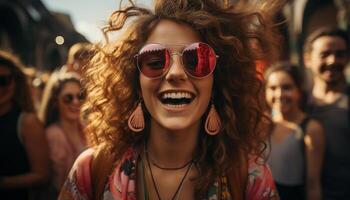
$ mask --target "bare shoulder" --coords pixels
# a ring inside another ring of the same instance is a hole
[[[43,125],[36,115],[35,113],[30,113],[26,112],[28,113],[23,113],[22,118],[21,126],[21,130],[22,136],[24,139],[29,138],[34,136],[43,135],[44,131]]]
[[[23,123],[23,125],[30,126],[30,125],[41,124],[41,123],[35,113],[28,112],[24,112],[26,113],[23,113],[23,119],[22,117]]]
[[[57,125],[56,124],[52,124],[46,128],[45,129],[46,134],[49,136],[63,136],[63,132],[61,128]]]
[[[311,119],[306,128],[305,139],[305,143],[307,146],[314,147],[319,149],[319,148],[323,149],[325,144],[325,138],[324,131],[322,125],[319,121],[312,119]],[[313,149],[312,147],[311,149]]]
[[[310,137],[315,136],[323,136],[324,133],[322,124],[318,121],[314,119],[311,119],[307,125],[306,130],[306,134],[312,136]]]

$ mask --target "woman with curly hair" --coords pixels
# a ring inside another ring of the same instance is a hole
[[[264,149],[264,116],[262,92],[262,84],[256,73],[255,61],[272,58],[273,49],[272,44],[275,37],[272,25],[272,16],[266,15],[274,12],[277,5],[271,1],[261,4],[248,5],[244,4],[227,5],[211,0],[157,0],[153,11],[133,5],[117,11],[112,14],[109,25],[105,30],[106,36],[110,32],[121,29],[125,30],[119,41],[109,41],[94,57],[90,65],[84,69],[84,81],[87,93],[88,124],[87,129],[88,138],[92,147],[77,159],[61,191],[60,199],[156,199],[160,200],[193,199],[278,199],[270,173],[261,156]]]
[[[28,200],[29,196],[36,198],[37,193],[33,189],[39,186],[45,184],[48,179],[49,171],[48,149],[43,126],[36,116],[27,79],[23,71],[23,67],[19,60],[14,55],[0,50],[0,129],[1,133],[0,148],[0,198],[4,200]]]

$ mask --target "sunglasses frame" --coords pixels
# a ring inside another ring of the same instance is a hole
[[[82,103],[85,99],[86,98],[82,96],[84,95],[79,93],[79,94],[66,93],[68,94],[63,94],[61,97],[62,100],[64,104],[68,105],[73,103],[74,99],[77,99],[79,103]],[[68,97],[69,95],[69,102],[66,97]]]
[[[172,56],[175,55],[181,56],[181,61],[182,67],[185,73],[189,76],[196,79],[203,79],[211,75],[215,70],[217,62],[217,60],[219,57],[216,53],[214,49],[209,44],[202,42],[193,42],[195,43],[185,44],[168,44],[152,43],[148,43],[144,45],[134,57],[136,66],[138,68],[139,72],[149,79],[159,79],[165,76],[169,71],[171,67]],[[202,77],[198,77],[193,75],[187,70],[185,65],[183,61],[183,54],[185,49],[190,46],[195,44],[203,44],[207,46],[211,49],[212,49],[215,55],[215,61],[213,69],[210,73]],[[141,70],[138,63],[139,56],[141,55],[141,51],[148,45],[159,45],[169,52],[170,60],[169,66],[161,75],[154,77],[150,77],[144,74]],[[179,47],[183,47],[181,51],[174,52],[170,51],[169,46]]]

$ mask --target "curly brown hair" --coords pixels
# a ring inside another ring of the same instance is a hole
[[[146,110],[146,127],[142,134],[133,134],[127,124],[128,118],[138,103],[140,98],[139,72],[134,62],[134,57],[147,40],[150,34],[160,21],[166,19],[181,24],[187,24],[199,33],[203,41],[213,47],[219,56],[214,75],[214,85],[213,92],[214,102],[222,122],[222,129],[220,134],[214,137],[207,136],[203,131],[199,134],[198,163],[201,175],[196,179],[196,200],[201,197],[216,177],[238,172],[242,161],[248,153],[262,155],[262,146],[264,139],[262,132],[264,127],[264,99],[262,95],[262,83],[257,74],[255,62],[259,60],[269,61],[275,57],[274,52],[277,35],[273,22],[273,16],[279,5],[276,1],[268,0],[263,3],[249,4],[242,3],[229,5],[212,0],[157,0],[155,4],[154,11],[136,6],[130,1],[132,5],[114,12],[109,19],[109,25],[103,29],[107,39],[106,45],[101,47],[88,66],[84,70],[85,78],[83,82],[87,91],[87,101],[84,107],[89,110],[89,122],[86,130],[90,144],[94,146],[105,143],[116,153],[116,159],[120,158],[130,146],[138,147],[146,139],[148,131],[147,123],[150,117]],[[120,35],[118,41],[109,41],[108,33],[124,29],[124,34]],[[246,188],[238,186],[243,184],[233,180],[230,184],[235,186],[240,193]]]

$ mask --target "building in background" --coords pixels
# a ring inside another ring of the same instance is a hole
[[[52,12],[48,10],[40,0],[0,0],[0,48],[12,52],[21,58],[23,63],[33,66],[41,70],[52,70],[55,68],[59,67],[65,63],[69,47],[78,42],[85,42],[88,40],[76,31],[69,16],[65,14]]]

